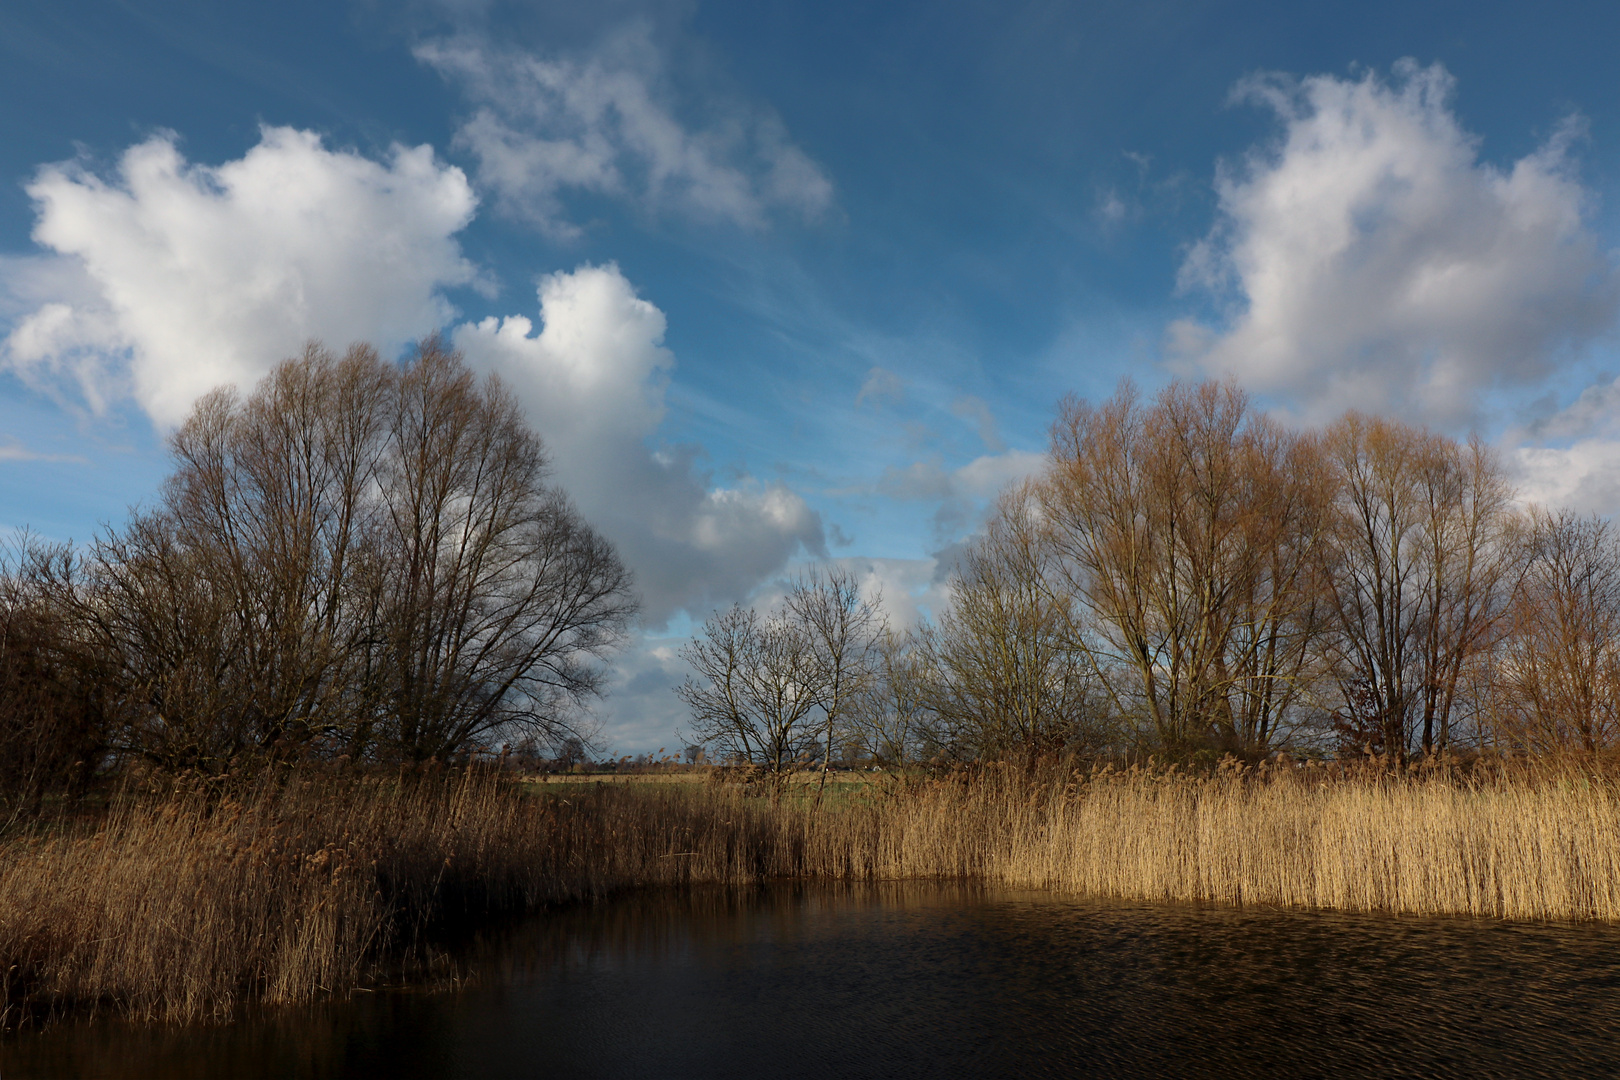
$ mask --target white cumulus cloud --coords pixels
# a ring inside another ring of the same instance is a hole
[[[1525,446],[1517,447],[1506,459],[1517,483],[1521,497],[1526,502],[1556,508],[1568,508],[1579,512],[1611,515],[1620,511],[1620,440],[1588,436],[1563,447]]]
[[[1608,515],[1620,512],[1620,384],[1610,377],[1587,387],[1575,400],[1556,413],[1505,433],[1502,439],[1506,463],[1514,475],[1522,500],[1547,506]]]
[[[1569,120],[1541,148],[1501,169],[1479,159],[1480,141],[1463,129],[1449,105],[1454,82],[1443,68],[1403,61],[1388,82],[1371,72],[1358,79],[1263,77],[1240,84],[1236,97],[1269,107],[1283,124],[1281,138],[1218,175],[1219,221],[1182,265],[1182,285],[1208,288],[1237,300],[1228,323],[1217,328],[1186,320],[1169,327],[1166,350],[1186,368],[1237,378],[1253,389],[1289,397],[1315,416],[1354,406],[1453,422],[1469,417],[1482,390],[1534,381],[1613,324],[1620,299],[1620,277],[1588,228],[1589,198],[1568,157],[1580,125]]]
[[[472,218],[477,201],[462,171],[437,160],[430,147],[394,147],[386,162],[324,147],[318,134],[281,127],[265,127],[259,143],[241,158],[216,167],[186,162],[172,134],[159,134],[125,151],[110,179],[74,162],[43,167],[26,187],[39,215],[32,238],[73,268],[55,273],[62,288],[13,321],[0,361],[27,383],[100,413],[111,399],[128,391],[160,427],[179,423],[197,396],[225,382],[246,386],[313,337],[337,343],[366,339],[387,347],[435,329],[454,314],[441,289],[474,281],[475,273],[453,238]]]
[[[709,123],[692,127],[678,117],[657,52],[645,27],[632,26],[586,58],[548,57],[467,35],[425,42],[416,48],[417,57],[460,86],[476,110],[459,128],[455,143],[478,160],[477,178],[505,211],[530,220],[552,235],[569,238],[580,231],[569,219],[564,197],[571,193],[624,199],[652,212],[675,210],[705,219],[761,228],[776,208],[814,219],[832,203],[832,185],[822,170],[790,139],[780,119],[767,109],[733,102],[708,101]]]
[[[662,344],[666,323],[662,311],[640,297],[615,265],[588,266],[544,277],[538,288],[540,326],[522,315],[463,324],[454,330],[453,342],[475,366],[497,373],[519,396],[551,450],[556,475],[590,521],[612,539],[636,574],[648,621],[656,626],[682,608],[700,616],[713,606],[742,598],[799,551],[826,555],[821,517],[797,494],[783,485],[746,480],[732,487],[711,487],[691,447],[658,453],[647,445],[663,417],[665,384],[675,361]]]
[[[9,323],[0,365],[69,407],[100,414],[117,400],[132,398],[160,429],[180,423],[198,397],[222,383],[246,388],[313,337],[338,347],[365,340],[389,351],[449,323],[456,314],[443,289],[478,281],[455,238],[477,209],[475,196],[461,171],[436,159],[431,147],[395,147],[384,161],[325,148],[317,134],[265,127],[258,145],[241,158],[216,166],[187,163],[170,134],[158,135],[125,151],[111,177],[76,163],[46,166],[27,188],[39,213],[34,238],[49,253],[0,260],[0,317]],[[650,621],[742,597],[800,550],[826,553],[820,518],[799,495],[779,484],[747,479],[716,487],[696,465],[701,452],[693,446],[655,453],[648,445],[664,416],[664,389],[674,361],[662,344],[666,318],[611,265],[548,276],[539,285],[539,326],[523,315],[461,324],[451,335],[475,366],[500,374],[519,394],[552,452],[556,476],[592,521],[617,543],[641,584]],[[0,446],[0,459],[21,460],[26,450]]]

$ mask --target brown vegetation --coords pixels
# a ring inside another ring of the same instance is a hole
[[[687,654],[695,671],[681,693],[693,710],[694,734],[725,757],[751,761],[779,773],[799,759],[830,761],[835,746],[886,766],[980,762],[1053,754],[1212,763],[1229,754],[1255,764],[1276,753],[1333,758],[1377,757],[1397,770],[1459,750],[1602,755],[1620,738],[1620,548],[1605,522],[1521,505],[1489,448],[1395,421],[1350,413],[1319,431],[1290,430],[1259,413],[1235,385],[1174,383],[1146,401],[1128,384],[1100,406],[1068,400],[1053,427],[1045,471],[1003,493],[980,534],[953,558],[948,603],[913,630],[891,631],[876,613],[848,623],[854,647],[818,651],[803,619],[804,585],[765,615],[738,606],[709,620]],[[829,711],[826,686],[848,687]],[[843,611],[861,599],[846,588]]]
[[[1521,505],[1488,446],[1353,412],[1319,431],[1289,430],[1262,415],[1234,385],[1174,383],[1146,401],[1128,384],[1100,406],[1068,400],[1053,427],[1045,472],[1003,494],[983,532],[955,561],[949,606],[917,630],[882,643],[884,674],[863,706],[849,710],[847,740],[888,762],[987,761],[1054,752],[1211,764],[1229,754],[1255,764],[1277,753],[1344,759],[1377,758],[1398,771],[1457,750],[1603,755],[1620,739],[1620,547],[1606,522]]]
[[[212,394],[171,440],[177,466],[159,503],[82,551],[25,546],[0,575],[0,949],[8,1015],[83,1006],[160,1019],[222,1018],[243,1002],[293,1002],[435,967],[456,932],[497,917],[642,886],[741,885],[773,878],[966,878],[1107,896],[1523,918],[1620,920],[1620,785],[1604,771],[1620,732],[1620,546],[1604,522],[1519,508],[1486,448],[1353,414],[1319,433],[1291,432],[1256,414],[1233,386],[1175,384],[1145,403],[1129,387],[1099,408],[1069,402],[1054,427],[1047,473],[1007,493],[950,578],[952,604],[915,632],[895,632],[847,571],[809,573],[766,615],[738,606],[709,620],[686,651],[694,732],[743,783],[521,786],[500,772],[399,763],[462,759],[524,737],[517,758],[574,768],[587,751],[578,715],[635,608],[623,564],[546,480],[543,446],[497,382],[478,382],[431,338],[402,366],[357,347],[340,360],[316,348],[277,369],[248,399]],[[890,768],[880,783],[826,786],[834,753]],[[1057,761],[1175,761],[1182,770],[1081,770]],[[815,784],[791,791],[793,772],[814,763]],[[1436,766],[1461,752],[1476,762],[1467,773]]]
[[[1145,408],[1129,387],[1099,408],[1067,403],[1053,432],[1053,469],[1040,488],[1059,587],[1074,599],[1081,625],[1074,640],[1121,713],[1137,719],[1145,735],[1159,746],[1181,750],[1208,741],[1229,752],[1261,752],[1289,736],[1313,675],[1311,641],[1320,628],[1316,567],[1328,526],[1332,495],[1314,439],[1288,433],[1250,411],[1241,392],[1208,382],[1196,388],[1175,384]]]
[[[878,786],[817,811],[814,798],[767,800],[727,784],[557,785],[544,796],[480,771],[353,777],[296,773],[262,777],[236,796],[196,790],[121,795],[102,817],[33,826],[0,844],[0,954],[13,1021],[33,1007],[94,1006],[152,1019],[223,1018],[244,1001],[294,1003],[428,966],[450,931],[497,916],[644,886],[741,885],[777,878],[863,879],[962,878],[1153,901],[1211,901],[1538,919],[1620,919],[1620,786],[1585,772],[1396,779],[1374,771],[1355,777],[1328,766],[1232,767],[1203,776],[1149,771],[1076,773],[995,766],[885,791]]]

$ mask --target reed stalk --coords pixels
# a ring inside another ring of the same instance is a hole
[[[751,797],[738,786],[717,784],[586,785],[541,795],[488,772],[365,776],[270,775],[229,795],[201,790],[121,795],[99,816],[16,830],[0,841],[0,961],[11,1022],[46,1009],[93,1008],[158,1021],[221,1020],[248,1002],[297,1003],[428,968],[448,934],[491,919],[643,887],[750,884],[785,878],[841,880],[951,878],[1149,901],[1198,901],[1542,920],[1620,920],[1620,787],[1602,775],[1395,778],[1294,768],[1193,775],[1138,770],[1084,775],[994,767],[967,776],[867,794],[818,812],[806,801]]]

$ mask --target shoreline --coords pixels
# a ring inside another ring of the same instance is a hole
[[[841,790],[818,811],[800,797],[774,802],[725,783],[610,783],[572,776],[534,785],[481,771],[345,776],[295,772],[229,793],[191,791],[117,796],[100,816],[23,828],[0,841],[0,959],[5,965],[6,1026],[51,1013],[108,1013],[147,1022],[227,1021],[243,1006],[307,1002],[363,990],[392,973],[428,978],[452,939],[504,919],[647,887],[752,885],[780,881],[961,880],[1091,898],[1464,917],[1527,922],[1620,922],[1620,787],[1602,776],[1395,779],[1330,775],[1308,766],[1205,774],[1144,771],[1076,773],[995,767],[902,788]]]

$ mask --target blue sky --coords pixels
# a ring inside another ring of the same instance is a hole
[[[943,569],[1000,485],[1037,467],[1047,422],[1063,393],[1105,397],[1123,376],[1151,389],[1175,375],[1235,377],[1281,416],[1312,424],[1353,405],[1493,439],[1529,497],[1608,513],[1619,507],[1620,101],[1611,72],[1620,11],[1611,5],[1406,4],[700,3],[11,3],[0,14],[0,525],[81,540],[154,493],[166,469],[162,438],[199,393],[221,380],[248,384],[312,335],[338,347],[362,338],[393,348],[436,328],[514,386],[554,453],[557,477],[626,554],[646,592],[646,618],[598,715],[615,751],[674,746],[680,635],[716,605],[762,595],[805,560],[842,559],[883,592],[897,622],[942,603]]]

